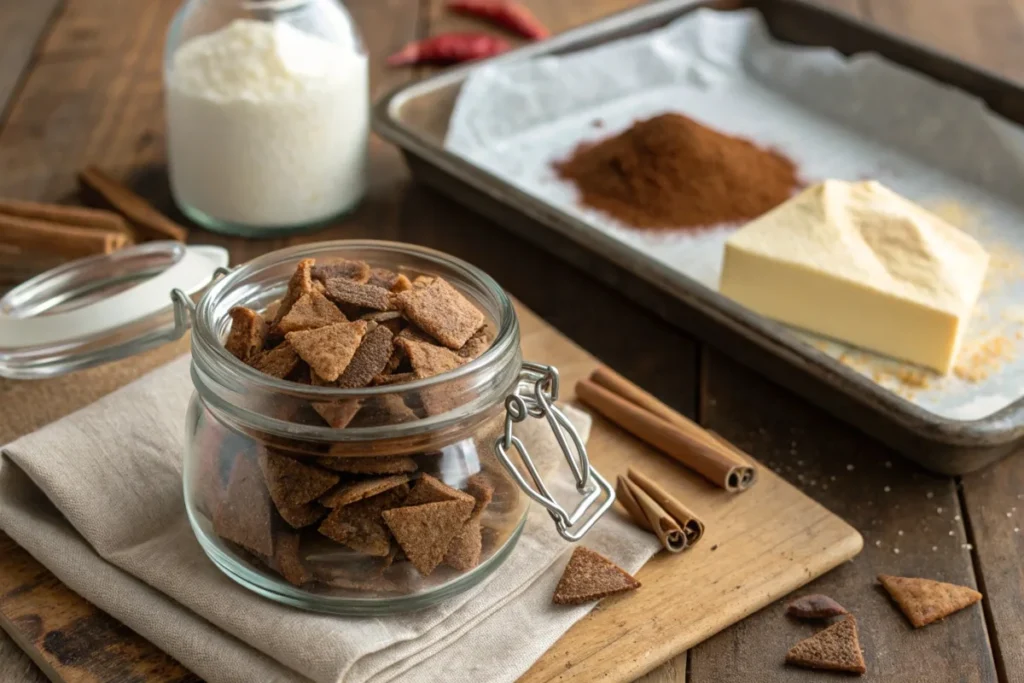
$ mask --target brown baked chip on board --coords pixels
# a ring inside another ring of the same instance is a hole
[[[214,514],[213,521],[214,530],[217,535],[263,557],[270,558],[273,554],[272,507],[270,497],[259,468],[249,456],[241,455],[236,458],[230,474],[225,496]]]
[[[359,284],[343,278],[335,278],[325,282],[325,292],[327,297],[338,304],[345,304],[382,311],[393,309],[392,300],[393,295],[386,289],[368,284]]]
[[[258,459],[271,496],[275,503],[284,506],[302,505],[313,501],[337,484],[340,479],[338,474],[323,470],[290,457],[265,450]]]
[[[847,610],[830,597],[820,594],[811,594],[794,599],[787,605],[786,614],[797,619],[814,620],[825,619],[846,614]]]
[[[321,293],[315,291],[304,295],[295,302],[288,313],[277,323],[277,330],[282,334],[302,330],[313,329],[339,322],[347,322],[345,315],[329,300]]]
[[[266,374],[279,379],[285,379],[297,369],[301,361],[294,348],[286,341],[273,349],[259,353],[250,360],[252,367]]]
[[[786,662],[793,665],[812,669],[862,674],[866,672],[866,665],[860,647],[856,621],[852,615],[847,615],[844,619],[833,624],[814,635],[799,642],[790,649],[786,656]]]
[[[435,376],[454,369],[466,362],[447,348],[428,343],[414,341],[400,336],[394,344],[405,353],[417,378],[425,378]]]
[[[878,575],[879,581],[915,628],[920,628],[957,612],[981,600],[983,596],[980,592],[968,587],[928,579]]]
[[[484,317],[482,312],[453,287],[441,278],[435,278],[430,284],[424,287],[411,289],[397,295],[398,305],[409,320],[450,349],[460,349],[484,323]]]
[[[642,584],[608,559],[594,551],[582,546],[577,546],[574,550],[553,595],[553,603],[565,605],[577,605],[639,588]]]
[[[379,325],[366,333],[347,367],[337,380],[337,386],[341,388],[361,388],[369,385],[373,378],[382,372],[390,359],[393,352],[393,333],[386,327]]]
[[[464,501],[451,500],[386,510],[382,514],[385,522],[414,567],[424,576],[430,575],[442,561],[455,536],[462,530],[464,523],[471,514],[472,506]]]
[[[343,473],[366,474],[398,474],[415,472],[417,468],[415,460],[407,456],[383,456],[379,457],[325,457],[317,458],[316,463],[324,468]]]
[[[229,313],[232,320],[232,325],[225,346],[227,351],[244,362],[248,361],[262,351],[268,331],[267,324],[259,313],[245,307],[237,306],[231,309]]]
[[[382,493],[335,508],[319,527],[320,533],[359,552],[372,556],[393,558],[389,533],[383,521],[382,512],[400,504],[408,489],[408,485],[402,484]]]
[[[294,347],[300,358],[306,362],[315,373],[325,380],[332,382],[336,380],[350,363],[366,331],[367,324],[364,320],[355,322],[337,323],[316,329],[288,333],[285,338]]]
[[[322,283],[331,279],[340,278],[350,280],[357,283],[366,283],[371,276],[371,267],[365,262],[338,258],[317,263],[312,269],[311,276]]]
[[[320,498],[319,502],[326,507],[333,508],[341,507],[407,484],[409,477],[403,474],[366,480],[344,485]]]

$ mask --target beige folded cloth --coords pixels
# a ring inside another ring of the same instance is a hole
[[[226,578],[203,554],[187,522],[182,499],[181,468],[186,406],[192,390],[187,356],[159,369],[90,406],[6,446],[0,466],[0,527],[66,584],[210,681],[303,681],[359,683],[365,681],[513,681],[594,605],[568,607],[551,605],[551,594],[572,548],[558,536],[546,511],[534,506],[517,548],[506,562],[478,586],[433,608],[385,618],[346,618],[305,612],[259,597]],[[632,573],[660,547],[654,538],[609,513],[583,541]],[[543,420],[529,420],[518,434],[542,460],[561,458]],[[568,411],[584,437],[589,433],[589,417],[578,411]],[[552,487],[568,504],[573,489],[562,479]]]

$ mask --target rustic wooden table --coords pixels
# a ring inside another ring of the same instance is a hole
[[[373,237],[425,244],[469,259],[494,275],[508,290],[580,344],[686,412],[729,437],[861,530],[867,542],[861,557],[817,581],[813,587],[857,608],[871,678],[890,682],[995,681],[1024,683],[1024,535],[1017,532],[1024,508],[1024,460],[1013,457],[985,471],[960,479],[933,477],[826,414],[636,308],[617,293],[444,198],[411,183],[397,151],[376,138],[371,144],[371,190],[361,209],[341,224],[313,235],[274,241],[227,239],[197,230],[193,240],[228,246],[235,262],[291,243],[332,238]],[[171,212],[165,178],[161,78],[164,31],[180,0],[69,0],[62,9],[58,0],[0,0],[0,196],[60,200],[74,193],[74,171],[89,162],[108,168]],[[1024,76],[1024,0],[819,0],[1007,75]],[[777,615],[758,613],[646,676],[645,681],[709,682],[805,680],[810,674],[777,665],[793,635],[777,628]],[[412,38],[462,25],[443,11],[443,0],[347,0],[372,54],[372,84],[375,97],[423,71],[385,69],[381,58]],[[916,633],[895,617],[884,599],[869,599],[878,572],[927,576],[977,586],[987,595],[982,609],[975,609]],[[533,0],[527,3],[554,29],[563,29],[632,5],[636,0]],[[42,681],[44,676],[0,633],[0,681]],[[600,300],[603,315],[595,316],[587,302]],[[648,352],[635,354],[639,339]]]

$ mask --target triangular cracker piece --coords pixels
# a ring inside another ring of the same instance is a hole
[[[447,550],[455,537],[462,529],[464,523],[471,514],[472,504],[465,501],[447,501],[385,510],[382,514],[386,524],[416,569],[424,576],[431,574],[444,558]]]
[[[317,522],[325,516],[328,511],[316,501],[308,503],[294,506],[275,503],[278,512],[284,521],[293,528],[298,529],[311,525]]]
[[[554,604],[576,605],[603,598],[607,596],[630,591],[640,587],[640,582],[599,553],[582,546],[577,546],[573,552],[554,593],[553,600]]]
[[[396,347],[406,354],[417,378],[425,378],[435,376],[454,369],[461,365],[466,361],[449,349],[429,343],[419,342],[400,337],[395,342]]]
[[[315,263],[315,259],[304,259],[297,264],[296,269],[289,281],[287,290],[285,295],[281,300],[273,321],[276,325],[289,312],[296,301],[303,295],[316,290],[310,273]]]
[[[364,320],[355,322],[337,323],[316,329],[287,333],[286,338],[301,358],[306,361],[314,372],[328,382],[334,382],[350,363],[366,331],[367,324]]]
[[[311,502],[337,484],[340,479],[339,475],[326,471],[289,457],[267,451],[260,454],[259,463],[272,498],[278,507],[302,505]]]
[[[377,326],[365,334],[358,348],[349,364],[339,378],[336,385],[342,388],[361,388],[369,385],[373,378],[383,371],[393,353],[393,334],[387,327]]]
[[[322,282],[336,278],[343,278],[359,283],[365,283],[371,277],[371,268],[366,262],[350,260],[340,258],[321,262],[313,267],[311,273],[313,278]]]
[[[376,478],[342,486],[322,497],[319,502],[326,507],[333,508],[341,507],[382,493],[390,489],[405,485],[409,478],[405,475],[395,475],[388,477]]]
[[[312,580],[313,576],[302,560],[300,552],[300,538],[297,533],[289,531],[281,531],[275,536],[274,555],[271,563],[273,568],[280,573],[283,578],[293,585],[300,586]]]
[[[475,499],[469,494],[449,486],[431,475],[422,474],[404,503],[405,506],[421,505],[427,503],[451,501],[453,500],[471,503],[470,509],[472,510],[476,503]]]
[[[329,300],[321,292],[314,291],[303,295],[294,303],[290,310],[280,321],[277,326],[278,332],[284,334],[301,330],[314,329],[340,322],[347,322],[345,315]]]
[[[457,290],[441,278],[436,278],[425,287],[410,289],[399,294],[397,298],[399,307],[405,314],[407,318],[442,344],[451,349],[461,349],[485,322],[484,314]]]
[[[235,460],[224,497],[214,515],[213,526],[216,534],[266,558],[273,555],[273,537],[272,512],[270,498],[259,469],[249,456],[240,455]]]
[[[866,666],[860,647],[855,617],[849,615],[841,621],[835,623],[814,635],[799,642],[790,649],[786,656],[786,663],[805,668],[861,674],[866,673]]]
[[[482,540],[481,527],[477,515],[471,515],[470,519],[464,524],[462,529],[449,546],[444,558],[445,564],[459,571],[468,571],[479,564],[482,551]]]
[[[268,332],[268,327],[262,316],[258,312],[242,306],[237,306],[228,311],[233,323],[225,344],[227,351],[244,362],[248,361],[261,352]]]
[[[382,511],[399,504],[409,489],[403,484],[376,495],[350,504],[335,508],[318,529],[320,533],[359,552],[376,557],[393,557],[390,536],[381,516]]]
[[[982,594],[972,588],[927,579],[879,575],[878,579],[915,628],[920,628],[954,613],[981,600]]]
[[[288,342],[284,342],[271,350],[259,352],[248,361],[253,367],[261,372],[280,379],[285,379],[294,372],[301,362],[297,354]]]

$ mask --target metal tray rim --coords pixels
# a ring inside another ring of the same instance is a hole
[[[498,201],[521,212],[678,299],[753,342],[796,370],[813,372],[856,401],[873,410],[881,410],[917,435],[950,445],[970,447],[993,447],[1012,443],[1024,436],[1024,396],[991,415],[972,420],[945,418],[920,407],[877,384],[796,337],[787,327],[759,316],[700,283],[665,266],[622,248],[621,244],[580,221],[518,189],[407,128],[397,117],[397,109],[415,96],[463,81],[481,63],[472,63],[391,90],[373,106],[373,129],[387,140],[423,158]],[[708,4],[706,0],[666,0],[621,12],[565,32],[543,43],[529,45],[486,61],[490,64],[517,61],[550,54],[636,23],[667,18]],[[755,9],[772,2],[784,2],[839,17],[845,22],[947,61],[958,61],[950,56],[875,27],[845,13],[813,5],[803,0],[763,0],[749,4]],[[1015,90],[1019,87],[987,71],[963,63],[963,67]]]

